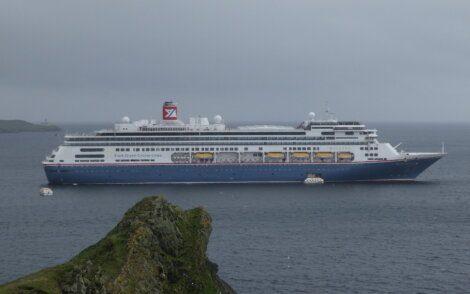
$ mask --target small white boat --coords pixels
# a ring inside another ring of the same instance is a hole
[[[322,178],[318,177],[307,177],[304,181],[305,184],[323,184],[324,182],[324,180]]]
[[[43,196],[52,196],[53,194],[53,193],[52,189],[51,189],[47,187],[41,187],[39,193],[40,191],[40,195]]]

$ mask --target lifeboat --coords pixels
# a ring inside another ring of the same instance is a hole
[[[212,159],[213,157],[213,153],[203,152],[205,153],[195,153],[194,152],[193,157],[200,159]]]
[[[334,157],[334,153],[332,152],[319,152],[315,153],[315,156],[318,158],[329,158]]]
[[[297,158],[307,158],[309,157],[309,153],[307,152],[295,152],[291,153],[291,156]]]
[[[285,153],[281,152],[268,152],[264,155],[268,158],[285,158]]]
[[[353,158],[353,154],[349,152],[339,152],[341,153],[337,153],[338,158],[341,159],[351,159]]]

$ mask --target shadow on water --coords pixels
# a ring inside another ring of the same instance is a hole
[[[302,187],[320,189],[323,187],[345,187],[354,186],[361,187],[380,186],[385,187],[410,186],[428,186],[439,185],[443,182],[439,180],[398,180],[396,181],[379,181],[341,182],[327,182],[323,184],[306,184],[298,182],[282,183],[278,183],[274,182],[270,183],[172,183],[159,184],[151,183],[121,184],[69,184],[65,185],[49,184],[46,183],[42,186],[47,186],[56,189],[70,189],[83,188],[87,189],[104,188],[122,188],[135,189],[150,188],[148,189],[157,188],[188,188],[190,189],[195,188],[234,188],[255,187],[259,188],[284,187]]]

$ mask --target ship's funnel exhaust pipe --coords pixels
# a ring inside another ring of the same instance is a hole
[[[162,110],[162,117],[164,121],[170,121],[177,120],[177,104],[170,101],[168,102],[164,102]]]

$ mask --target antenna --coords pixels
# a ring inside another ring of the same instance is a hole
[[[327,99],[325,102],[326,107],[325,112],[325,119],[328,121],[336,121],[336,119],[334,117],[334,113],[329,110],[329,102]]]

